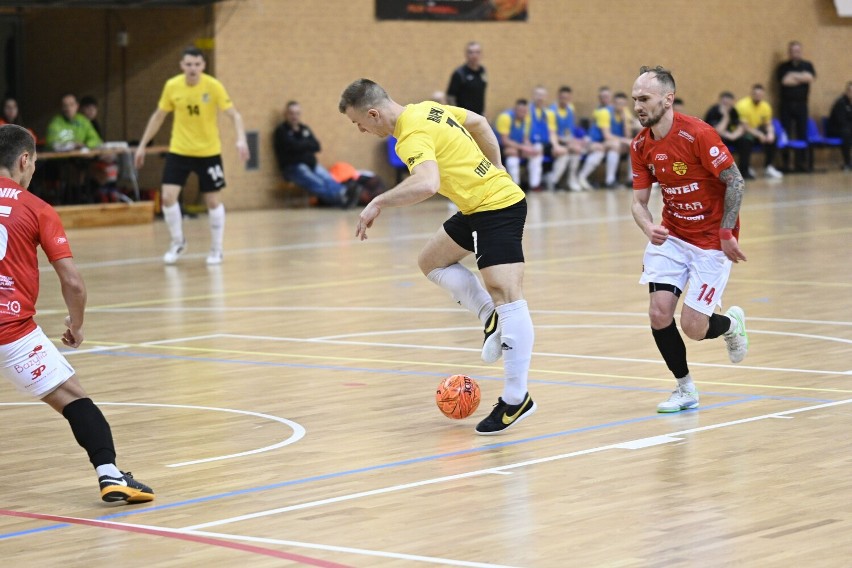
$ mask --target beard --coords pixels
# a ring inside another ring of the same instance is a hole
[[[659,123],[662,118],[665,114],[665,108],[662,101],[655,110],[649,111],[647,116],[644,119],[640,117],[639,120],[640,124],[644,127],[652,127]]]

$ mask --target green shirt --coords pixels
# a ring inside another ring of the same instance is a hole
[[[55,116],[48,125],[46,139],[47,145],[53,150],[65,150],[73,144],[81,144],[89,148],[99,147],[103,142],[90,121],[83,115],[78,113],[70,121],[62,114]]]

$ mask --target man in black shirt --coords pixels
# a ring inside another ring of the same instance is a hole
[[[359,194],[359,187],[353,182],[346,185],[337,182],[323,166],[318,163],[316,155],[320,150],[320,145],[309,127],[301,122],[302,109],[297,101],[289,101],[286,106],[284,115],[286,119],[274,130],[274,151],[283,177],[304,189],[318,199],[320,204],[349,208],[356,204]]]
[[[466,62],[452,73],[447,91],[447,97],[449,104],[461,107],[481,115],[484,115],[485,95],[487,84],[486,70],[481,64],[482,49],[479,43],[472,41],[467,44],[465,52]]]
[[[807,140],[808,102],[809,87],[817,75],[811,62],[802,59],[802,45],[797,41],[791,41],[788,46],[789,60],[780,64],[776,73],[776,77],[780,85],[780,99],[779,118],[785,131],[790,139]],[[796,150],[795,165],[797,171],[808,171],[806,156],[806,150]],[[789,152],[785,149],[783,153],[784,170],[789,168]]]
[[[752,144],[743,144],[741,139],[746,131],[740,121],[738,112],[734,107],[735,99],[733,94],[727,91],[720,94],[718,103],[709,108],[703,120],[715,128],[724,143],[733,151],[738,151],[739,157],[738,164],[744,179],[755,179],[748,169]]]
[[[844,170],[848,172],[852,171],[852,80],[846,84],[845,92],[835,102],[832,107],[827,124],[826,135],[830,137],[838,137],[842,139],[841,150],[844,161]]]

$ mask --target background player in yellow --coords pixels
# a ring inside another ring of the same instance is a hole
[[[162,177],[162,211],[171,236],[171,244],[163,259],[166,264],[174,264],[187,248],[182,229],[182,219],[178,197],[190,173],[194,172],[198,177],[200,190],[204,196],[209,218],[211,233],[211,248],[206,260],[209,266],[222,263],[225,210],[218,193],[226,186],[221,162],[221,144],[216,115],[220,109],[233,121],[236,132],[236,146],[242,161],[248,160],[249,152],[242,118],[221,83],[204,72],[205,60],[201,50],[191,47],[184,50],[180,63],[183,73],[168,80],[165,85],[157,108],[149,119],[135,156],[136,167],[141,168],[144,163],[146,146],[158,131],[168,113],[173,112],[174,117],[169,148]]]
[[[527,207],[523,193],[503,168],[497,140],[485,117],[464,109],[429,101],[403,106],[393,101],[381,86],[368,79],[360,79],[347,86],[341,97],[339,108],[361,131],[381,137],[394,136],[397,140],[396,151],[412,174],[392,189],[375,197],[361,212],[355,234],[363,241],[383,208],[413,205],[439,193],[449,198],[459,209],[431,238],[419,255],[419,266],[428,279],[450,292],[457,302],[478,316],[486,327],[481,358],[490,364],[503,356],[505,381],[502,395],[490,414],[476,426],[476,433],[483,435],[499,434],[533,413],[537,409],[526,388],[534,338],[534,330],[522,289],[524,266],[522,239]],[[460,261],[471,253],[475,255],[485,286]]]

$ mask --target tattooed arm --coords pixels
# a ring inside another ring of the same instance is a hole
[[[731,261],[736,263],[740,260],[746,261],[746,257],[740,249],[736,238],[730,232],[736,225],[744,193],[744,181],[738,167],[734,164],[720,173],[719,179],[726,184],[724,203],[724,209],[720,232],[722,250]]]

